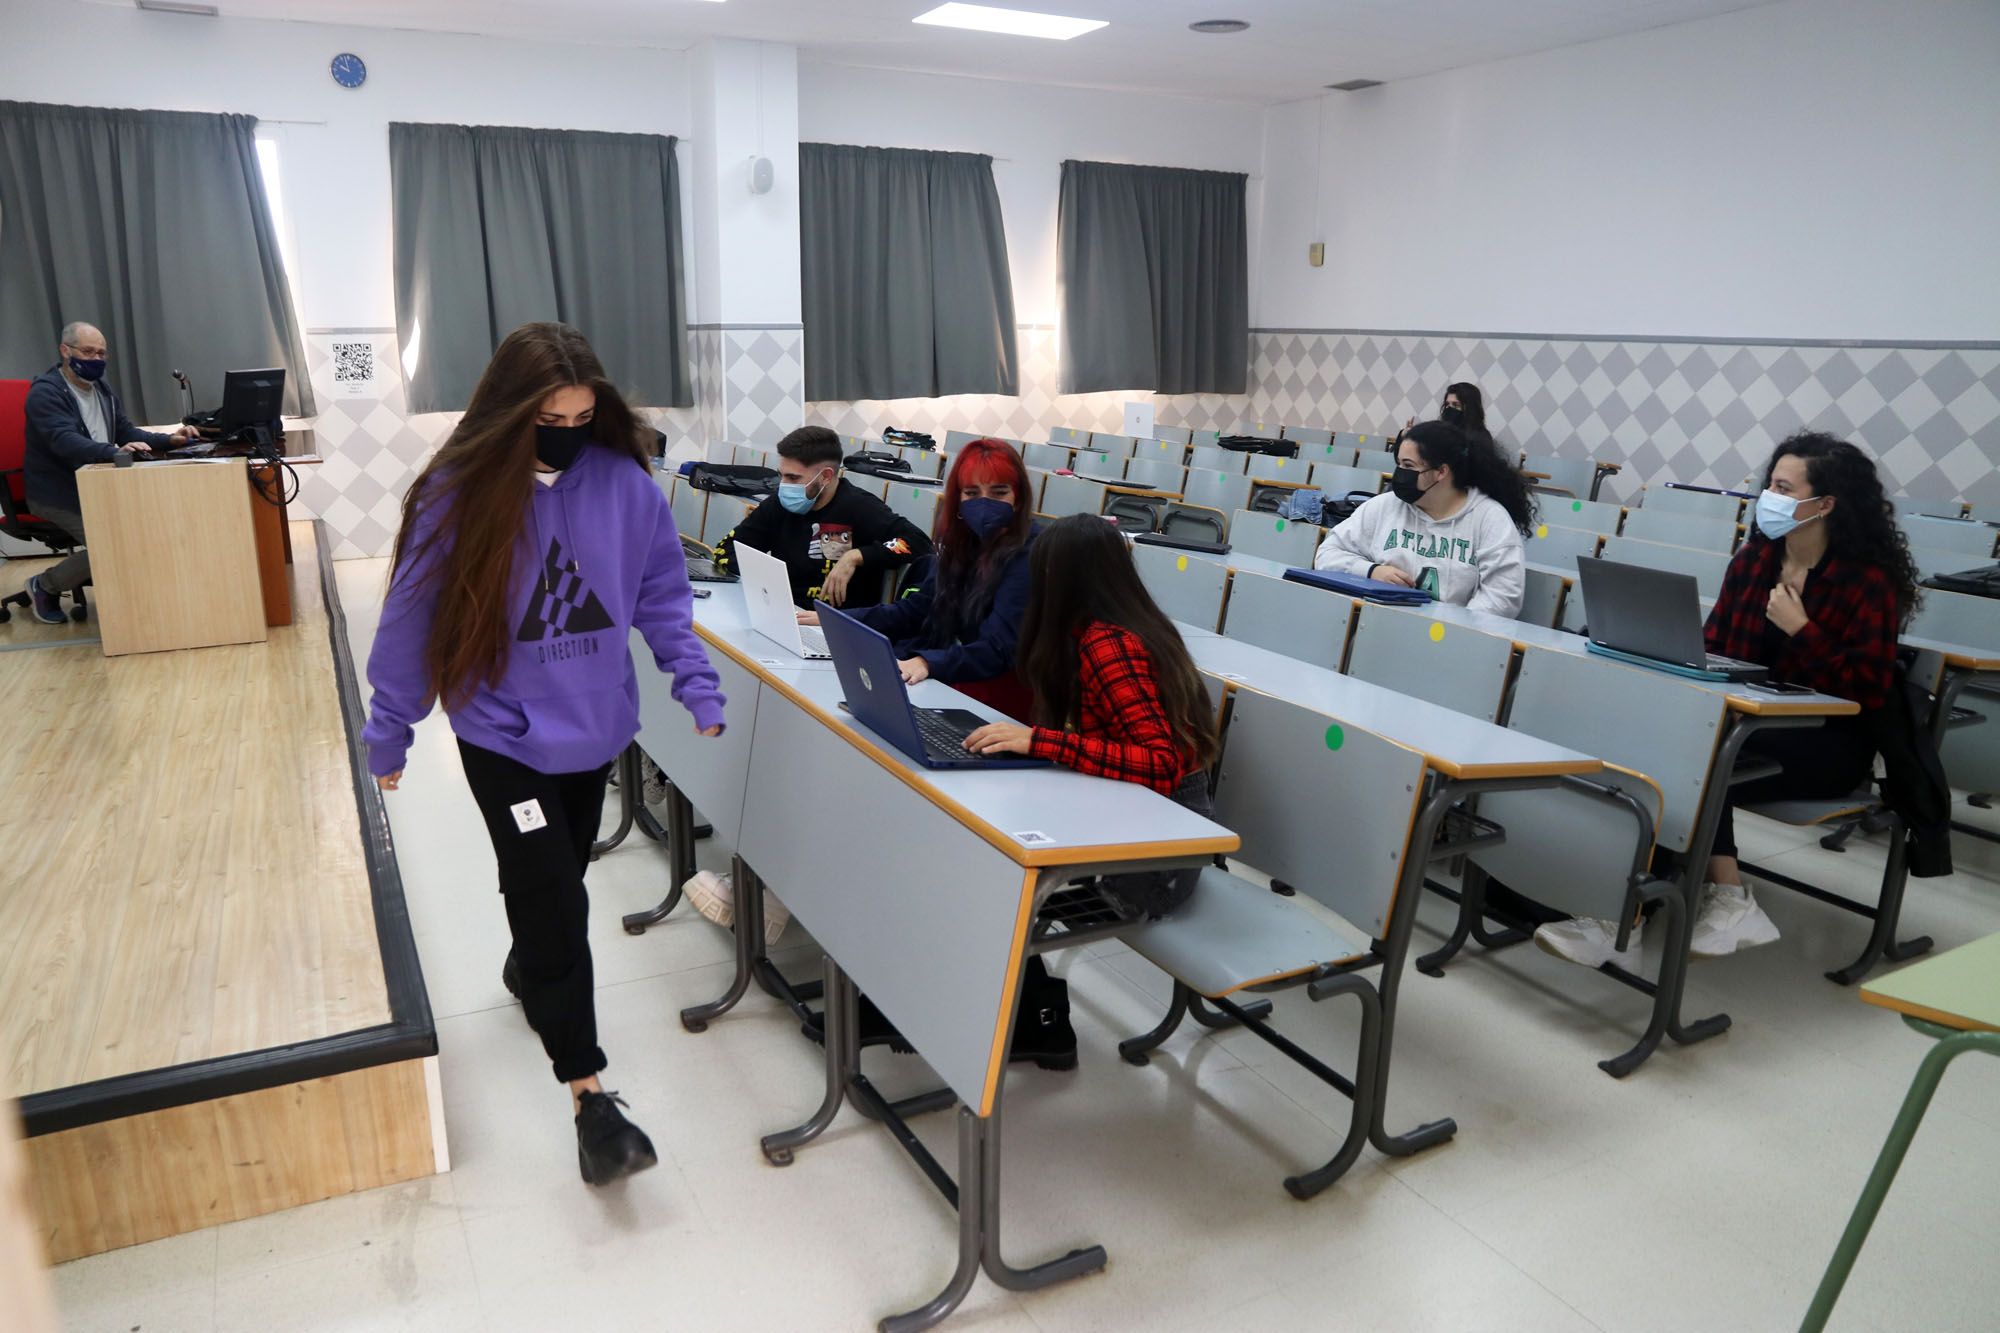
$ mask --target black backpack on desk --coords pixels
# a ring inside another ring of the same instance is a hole
[[[1298,457],[1299,447],[1297,442],[1273,438],[1242,435],[1220,436],[1217,442],[1219,447],[1237,452],[1259,454],[1291,458]]]
[[[756,465],[737,465],[697,462],[687,474],[687,482],[696,489],[748,499],[760,499],[776,493],[779,478],[776,470]]]

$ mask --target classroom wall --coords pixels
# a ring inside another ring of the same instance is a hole
[[[308,366],[320,407],[315,429],[326,463],[305,470],[297,513],[326,519],[341,557],[385,554],[393,537],[401,494],[456,418],[451,413],[411,417],[405,408],[394,315],[387,125],[392,119],[689,135],[691,124],[687,52],[626,46],[563,45],[437,33],[155,13],[73,0],[8,0],[5,41],[0,41],[0,96],[16,100],[255,114],[280,145],[281,174],[298,264],[293,276]],[[334,345],[363,346],[371,352],[377,375],[357,392],[333,380]],[[339,52],[355,52],[368,64],[368,80],[358,91],[340,88],[329,76],[329,61]],[[695,410],[654,414],[673,442],[698,439]],[[689,207],[688,152],[682,149],[683,205]],[[690,321],[701,319],[690,282]]]
[[[1650,480],[1740,483],[1780,436],[1804,422],[1856,437],[1911,494],[2000,499],[2000,344],[2000,251],[1990,241],[2000,208],[1999,6],[1988,0],[1793,0],[1695,22],[1270,109],[1264,118],[1262,267],[1257,315],[1258,409],[1288,419],[1369,431],[1433,408],[1446,381],[1471,377],[1496,401],[1502,437],[1538,450],[1606,454],[1627,463],[1620,494]],[[1308,267],[1306,246],[1326,241],[1326,267]]]
[[[1249,175],[1253,308],[1258,257],[1260,110],[1247,104],[905,73],[809,61],[799,69],[799,140],[991,154],[1006,231],[1019,337],[1020,395],[807,404],[807,420],[847,433],[873,435],[888,426],[925,430],[982,429],[1010,438],[1043,439],[1052,425],[1116,430],[1126,401],[1152,401],[1159,421],[1222,427],[1236,424],[1249,400],[1244,395],[1059,394],[1057,247],[1056,228],[1061,161],[1070,158],[1242,172]]]

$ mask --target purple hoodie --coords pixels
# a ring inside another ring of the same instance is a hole
[[[702,729],[724,722],[724,702],[716,675],[692,627],[692,604],[683,553],[667,499],[645,468],[593,444],[551,485],[535,482],[530,512],[515,550],[515,576],[507,599],[513,640],[503,679],[447,713],[460,738],[545,773],[583,772],[610,762],[638,734],[638,689],[629,641],[633,628],[643,635],[660,670],[674,677],[672,693]],[[364,733],[371,773],[382,776],[403,769],[415,724],[430,712],[424,657],[437,593],[421,577],[442,552],[435,548],[397,573],[386,598],[366,673],[374,692]],[[420,518],[409,551],[434,523],[435,507]]]

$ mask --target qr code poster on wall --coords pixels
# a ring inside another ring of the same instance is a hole
[[[333,387],[336,397],[378,397],[382,389],[377,381],[376,358],[377,346],[372,340],[334,338],[329,343],[333,366]]]

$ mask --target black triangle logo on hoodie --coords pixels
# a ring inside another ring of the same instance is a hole
[[[517,634],[517,641],[529,642],[570,634],[579,634],[613,628],[613,621],[596,595],[583,581],[575,561],[566,560],[559,541],[552,538],[539,582],[532,592],[530,602]]]

